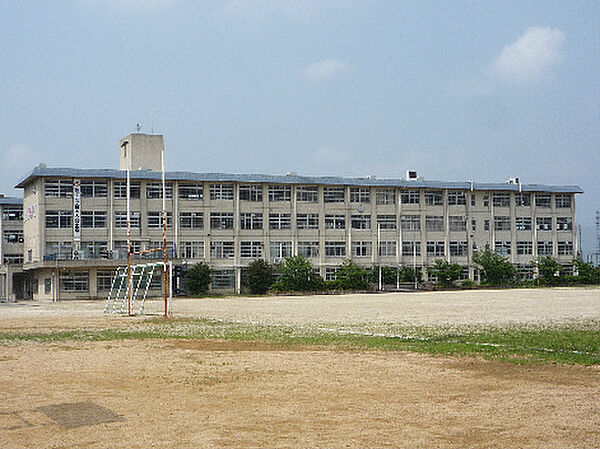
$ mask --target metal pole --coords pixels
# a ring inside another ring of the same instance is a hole
[[[167,240],[166,227],[167,223],[166,204],[166,190],[165,181],[164,158],[164,145],[161,152],[162,185],[162,200],[163,209],[162,213],[163,219],[163,274],[164,306],[164,316],[167,317],[168,315],[168,288],[167,283],[168,279],[167,266]]]
[[[127,167],[126,194],[126,202],[127,212],[126,216],[127,232],[127,264],[128,268],[127,275],[128,305],[128,315],[132,316],[131,307],[132,281],[131,274],[131,227],[130,222],[131,218],[130,201],[130,171]]]
[[[413,241],[413,261],[414,281],[414,287],[416,291],[418,287],[417,275],[416,268],[416,241]]]
[[[382,272],[380,251],[379,246],[380,248],[380,225],[378,222],[377,227],[377,241],[378,261],[378,290],[382,291]]]

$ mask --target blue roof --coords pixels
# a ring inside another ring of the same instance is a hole
[[[388,179],[377,179],[373,177],[359,178],[353,178],[321,176],[247,174],[204,173],[185,172],[165,172],[165,179],[172,181],[183,181],[200,182],[204,181],[221,182],[265,183],[282,184],[323,185],[377,186],[386,187],[475,190],[515,191],[536,192],[584,193],[578,185],[551,185],[527,184],[490,183],[443,181]],[[126,171],[113,169],[86,169],[41,167],[37,166],[15,186],[22,189],[35,177],[100,178],[126,179]],[[130,179],[145,180],[161,180],[161,171],[130,171]]]
[[[0,197],[0,205],[22,205],[23,203],[23,198],[13,197]]]

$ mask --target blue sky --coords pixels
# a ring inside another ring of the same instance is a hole
[[[118,167],[118,141],[141,123],[143,132],[154,130],[165,135],[167,169],[197,171],[323,175],[401,177],[409,167],[427,179],[491,181],[502,182],[515,175],[527,183],[578,184],[587,192],[578,197],[578,220],[585,227],[584,246],[594,246],[591,233],[595,209],[600,209],[598,1],[529,2],[491,1],[454,2],[235,0],[212,1],[166,0],[30,0],[0,2],[0,109],[0,190],[12,195],[15,182],[40,161],[52,166]]]

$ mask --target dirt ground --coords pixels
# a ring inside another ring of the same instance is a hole
[[[436,357],[402,352],[348,351],[311,347],[295,347],[284,349],[263,344],[180,340],[137,340],[112,342],[18,343],[0,346],[0,448],[110,447],[345,447],[600,447],[600,366],[517,365],[471,358]],[[376,300],[366,304],[363,297],[331,297],[319,317],[325,322],[354,322],[362,312],[362,321],[403,321],[399,306],[404,304],[408,322],[504,322],[523,313],[524,321],[556,321],[598,317],[599,290],[557,289],[536,297],[500,293],[486,297],[491,306],[472,317],[476,298],[455,296],[454,308],[447,296],[410,296],[367,295]],[[97,303],[0,304],[0,331],[36,331],[57,329],[125,326],[139,318],[101,317],[102,306]],[[192,300],[177,305],[181,314],[251,320],[266,314],[265,322],[314,322],[314,298],[277,298],[269,305],[265,298]],[[419,304],[428,302],[420,316],[416,311]]]

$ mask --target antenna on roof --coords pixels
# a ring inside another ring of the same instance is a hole
[[[136,126],[136,132],[139,133],[141,132],[142,125],[139,123],[137,123]]]

